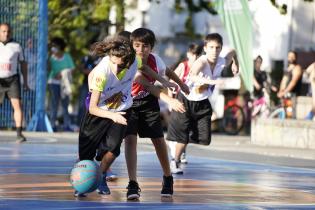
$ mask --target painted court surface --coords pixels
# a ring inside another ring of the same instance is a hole
[[[135,202],[128,202],[126,198],[127,174],[123,151],[112,167],[119,176],[118,181],[108,183],[112,193],[103,197],[93,192],[86,198],[77,199],[73,197],[73,190],[69,183],[69,174],[76,158],[77,146],[73,144],[28,144],[17,145],[13,143],[2,143],[0,147],[0,210],[63,210],[80,209],[84,210],[115,209],[187,209],[191,210],[198,209],[216,209],[220,210],[235,209],[315,209],[315,169],[296,168],[214,159],[189,156],[189,161],[184,170],[185,174],[175,176],[175,193],[172,199],[164,199],[160,197],[162,174],[155,153],[150,151],[144,152],[139,151],[138,162],[138,169],[139,183],[142,190],[140,200]]]

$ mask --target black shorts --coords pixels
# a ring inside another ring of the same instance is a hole
[[[177,97],[178,100],[182,101],[185,107],[186,111],[185,113],[181,113],[172,111],[171,113],[170,120],[168,126],[168,130],[166,139],[168,140],[186,144],[191,143],[199,144],[204,145],[209,145],[211,142],[211,120],[212,110],[211,105],[208,99],[200,101],[189,101],[186,97],[179,93]]]
[[[132,105],[131,112],[130,120],[127,127],[127,135],[138,135],[142,138],[160,138],[164,137],[162,124],[160,114],[160,109],[158,101],[156,97],[152,95],[148,95],[148,96],[142,99],[134,100]]]
[[[20,79],[18,74],[16,74],[12,76],[7,78],[0,78],[0,105],[3,101],[5,96],[7,95],[10,99],[12,98],[21,99],[21,90]]]
[[[104,154],[109,151],[113,153],[117,158],[120,153],[120,148],[122,141],[125,136],[125,133],[127,126],[125,125],[114,123],[111,119],[98,117],[90,114],[88,111],[84,116],[81,123],[79,135],[79,160],[93,160],[97,153],[98,155],[98,160],[101,160]],[[129,115],[129,111],[126,111],[126,115],[124,115],[128,120]]]

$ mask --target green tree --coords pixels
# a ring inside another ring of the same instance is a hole
[[[111,8],[114,7],[116,14],[116,21],[117,31],[124,30],[124,21],[125,23],[124,15],[125,7],[124,0],[74,0],[70,1],[58,0],[48,0],[49,20],[49,39],[56,36],[64,38],[67,43],[67,51],[70,52],[78,68],[82,57],[88,53],[91,41],[97,41],[101,40],[108,35],[109,26],[113,24],[109,20],[109,16]],[[83,78],[79,71],[75,71],[74,76],[74,90],[78,90],[78,86],[80,85]],[[74,95],[74,101],[76,99],[77,92]]]

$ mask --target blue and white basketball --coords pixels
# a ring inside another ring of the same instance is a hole
[[[92,192],[97,189],[100,183],[101,179],[101,172],[99,167],[98,164],[90,160],[82,160],[74,165],[73,169],[71,171],[70,178],[70,182],[74,189],[81,193],[88,193]]]

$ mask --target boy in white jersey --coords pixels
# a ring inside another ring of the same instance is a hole
[[[187,144],[192,143],[204,145],[209,145],[211,141],[211,120],[212,110],[211,105],[208,99],[215,87],[215,85],[221,84],[223,81],[216,79],[219,78],[224,67],[230,65],[232,62],[232,68],[233,74],[238,73],[238,63],[235,51],[232,50],[224,57],[219,56],[222,49],[223,41],[221,35],[214,33],[206,35],[204,42],[204,50],[206,54],[199,57],[193,64],[186,82],[190,89],[190,94],[187,95],[182,92],[179,93],[177,98],[182,101],[187,111],[184,113],[172,112],[168,128],[167,139],[168,140],[177,142],[175,156],[175,160],[171,162],[172,168],[174,173],[183,174],[182,170],[179,166],[181,156]]]
[[[22,132],[23,113],[22,111],[21,100],[20,79],[18,71],[17,72],[18,66],[20,63],[22,72],[24,84],[24,89],[29,89],[27,83],[27,64],[24,58],[21,45],[11,40],[11,29],[9,24],[5,23],[0,23],[0,105],[3,101],[6,94],[7,95],[12,105],[14,112],[14,119],[16,127],[17,135],[17,143],[21,143],[27,141]]]
[[[100,166],[103,173],[105,172],[120,153],[120,147],[124,137],[129,114],[129,109],[132,105],[131,88],[134,77],[140,64],[135,58],[135,53],[129,41],[121,37],[107,38],[102,42],[97,43],[94,47],[94,51],[97,56],[104,57],[94,69],[94,74],[90,86],[91,95],[88,107],[88,111],[84,116],[81,123],[79,135],[79,160],[93,160],[100,145],[102,145],[103,155]],[[106,177],[104,176],[100,185],[97,190],[99,194],[111,194],[106,182]],[[75,196],[85,196],[76,192],[75,192]]]
[[[196,60],[196,59],[200,57],[203,52],[203,46],[195,43],[191,43],[188,47],[188,49],[186,53],[186,58],[184,61],[180,62],[174,71],[183,82],[185,82],[190,71],[192,65]],[[170,148],[170,154],[172,159],[176,158],[175,157],[176,146],[176,142],[174,141],[169,141],[168,144]],[[186,157],[187,153],[186,152],[186,146],[185,148],[182,155],[180,160],[182,164],[186,164],[188,163]],[[172,94],[173,97],[176,98],[179,91],[179,90],[176,92],[172,91],[168,94]],[[171,164],[171,169],[173,173],[173,170],[172,166]]]

